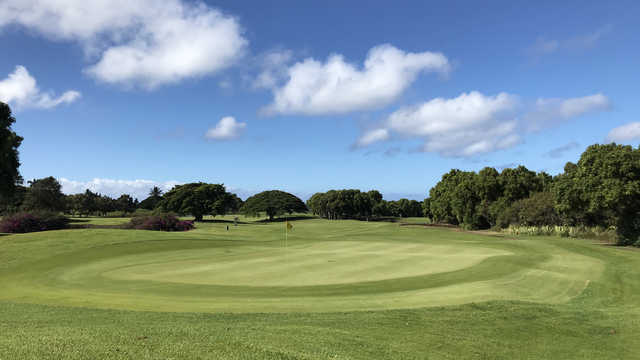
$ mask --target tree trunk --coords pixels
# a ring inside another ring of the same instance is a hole
[[[201,221],[199,222],[203,221],[203,214],[196,214],[194,215],[195,219],[194,221]]]

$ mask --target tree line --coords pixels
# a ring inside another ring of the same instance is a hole
[[[522,166],[500,172],[492,168],[485,168],[476,173],[454,169],[443,175],[441,180],[431,189],[425,202],[434,221],[459,225],[470,229],[504,228],[510,225],[540,226],[544,225],[595,226],[606,228],[615,228],[619,245],[640,245],[640,149],[613,143],[604,145],[597,144],[589,146],[581,155],[577,163],[567,162],[562,173],[552,177],[544,172],[535,173]]]
[[[616,229],[619,245],[640,244],[640,148],[615,144],[589,146],[581,155],[577,163],[567,162],[562,173],[552,176],[544,172],[534,172],[523,166],[498,170],[489,166],[477,172],[454,169],[443,175],[441,179],[429,192],[429,196],[421,202],[414,200],[385,201],[378,190],[364,192],[356,189],[334,190],[315,194],[305,203],[294,195],[278,190],[267,191],[254,195],[243,202],[237,195],[227,192],[223,184],[190,183],[176,186],[165,194],[157,188],[151,190],[148,197],[141,202],[126,194],[113,198],[86,190],[83,194],[62,195],[60,183],[53,177],[31,180],[26,188],[18,171],[20,163],[18,149],[23,139],[12,130],[15,120],[8,105],[0,102],[0,198],[0,213],[5,214],[20,211],[44,210],[79,215],[105,215],[116,211],[129,214],[141,209],[171,212],[181,215],[193,215],[198,222],[206,215],[218,216],[228,213],[242,213],[251,217],[264,212],[270,219],[286,213],[311,211],[316,215],[328,219],[364,219],[387,217],[428,217],[435,222],[453,224],[472,229],[504,228],[510,225],[540,226],[547,225],[592,226]]]
[[[391,217],[420,217],[424,216],[424,211],[423,204],[415,200],[401,199],[397,201],[386,201],[378,190],[372,190],[365,192],[355,189],[346,189],[342,190],[332,190],[322,193],[315,193],[307,202],[307,206],[313,214],[327,219],[361,219],[368,220],[372,218]]]

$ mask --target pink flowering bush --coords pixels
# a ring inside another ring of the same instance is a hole
[[[55,213],[39,212],[34,213],[19,213],[5,217],[0,222],[0,232],[5,233],[24,233],[40,231],[55,230],[66,228],[69,222],[69,219],[62,215]]]
[[[132,229],[162,231],[187,231],[194,228],[193,221],[185,221],[179,220],[174,214],[156,214],[158,215],[139,216],[133,217],[129,225]]]

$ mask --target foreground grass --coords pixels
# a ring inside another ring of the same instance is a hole
[[[196,230],[183,234],[101,229],[74,230],[0,237],[0,359],[130,359],[256,359],[368,359],[377,358],[432,359],[581,359],[640,358],[640,342],[636,341],[640,323],[640,280],[637,274],[640,263],[640,252],[591,244],[583,240],[542,237],[513,239],[393,224],[344,221],[307,220],[295,222],[284,254],[281,224],[240,225],[227,232],[225,223],[199,224]]]

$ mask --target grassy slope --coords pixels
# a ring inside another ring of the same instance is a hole
[[[210,294],[191,304],[186,298],[127,296],[118,290],[118,280],[108,292],[90,283],[86,261],[104,258],[110,261],[123,261],[115,256],[118,251],[148,253],[150,244],[166,257],[179,251],[233,249],[243,261],[260,259],[266,251],[276,251],[281,245],[281,225],[244,225],[226,232],[226,224],[202,224],[193,233],[173,234],[118,230],[76,230],[0,237],[0,283],[3,287],[0,304],[0,359],[11,358],[317,358],[530,358],[635,358],[640,351],[636,333],[640,328],[640,281],[637,275],[640,252],[597,246],[583,241],[548,238],[510,240],[444,230],[403,227],[386,223],[297,221],[288,246],[304,248],[321,244],[352,245],[353,265],[372,242],[388,242],[405,263],[409,257],[402,247],[413,243],[419,251],[445,251],[432,246],[456,244],[463,249],[487,249],[512,252],[510,256],[497,256],[485,269],[479,264],[447,273],[415,276],[415,266],[444,266],[439,263],[405,265],[410,277],[369,285],[365,275],[347,271],[353,284],[346,288],[330,285],[297,287],[303,293],[277,299],[277,306],[260,298],[266,290],[282,294],[282,289],[263,288],[247,295],[247,288],[216,287],[242,301],[225,302]],[[318,311],[433,306],[419,309],[325,313],[221,314],[144,312],[27,304],[21,302],[35,302],[152,310],[218,310],[253,311],[293,309]],[[291,272],[291,281],[313,284],[323,274],[321,269],[313,266],[316,276],[305,279],[298,271],[284,271],[255,282],[274,281]],[[251,286],[252,269],[228,262],[231,270],[222,276],[231,282],[239,272],[247,272],[235,280]],[[435,307],[439,304],[476,301],[472,304]],[[139,268],[137,272],[154,274],[159,269]],[[86,304],[78,303],[72,294],[91,301]],[[52,269],[51,265],[61,265],[43,275],[40,269]],[[494,298],[517,300],[480,302]],[[246,249],[261,250],[252,257]],[[317,297],[319,290],[327,292]]]

